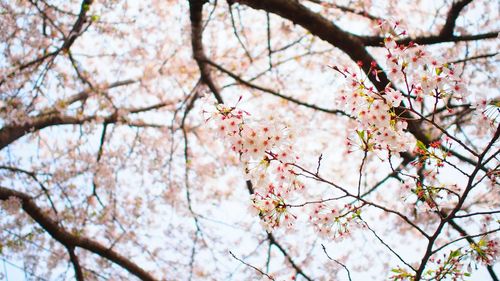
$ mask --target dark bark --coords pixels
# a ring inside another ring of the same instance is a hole
[[[69,249],[73,249],[76,247],[80,247],[100,256],[120,266],[129,272],[142,280],[152,281],[157,280],[152,275],[130,260],[112,249],[105,246],[89,238],[76,234],[70,232],[66,230],[55,221],[48,216],[42,209],[37,206],[32,197],[24,193],[20,192],[4,187],[0,187],[0,200],[4,201],[12,197],[18,198],[21,202],[23,210],[37,223],[53,238]],[[70,259],[74,261],[76,256]]]

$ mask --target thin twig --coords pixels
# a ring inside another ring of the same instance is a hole
[[[229,252],[232,257],[240,262],[245,265],[252,268],[257,271],[262,275],[265,276],[271,280],[275,281],[274,277],[273,277],[268,274],[264,272],[258,268],[242,260],[237,257],[230,251]]]
[[[321,245],[323,250],[328,259],[332,260],[333,261],[344,268],[346,270],[348,277],[349,281],[352,281],[349,269],[348,270],[347,266],[337,260],[332,258],[328,253],[324,245],[322,243]]]

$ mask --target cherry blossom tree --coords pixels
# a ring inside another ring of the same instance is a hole
[[[499,173],[500,101],[498,69],[499,2],[486,0],[384,1],[271,0],[103,1],[1,0],[0,133],[0,279],[13,280],[22,272],[26,280],[488,280],[498,280],[496,260],[499,253],[500,207]]]

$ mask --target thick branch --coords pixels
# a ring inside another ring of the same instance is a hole
[[[203,29],[202,17],[203,13],[203,6],[206,1],[202,0],[189,0],[190,7],[191,33],[191,40],[193,52],[193,56],[197,63],[199,68],[202,80],[209,88],[212,92],[216,99],[219,103],[223,103],[220,93],[220,88],[216,84],[211,75],[209,67],[206,63],[207,57],[204,52],[202,35]]]
[[[332,45],[338,48],[348,55],[354,61],[363,61],[363,69],[378,90],[382,91],[389,82],[385,73],[379,73],[379,80],[369,71],[371,62],[375,61],[373,57],[367,51],[361,39],[357,36],[343,30],[328,19],[312,11],[306,7],[295,1],[281,0],[269,0],[265,1],[249,0],[239,0],[235,1],[249,6],[256,9],[259,9],[276,14],[297,24],[308,30],[314,35],[328,42]]]
[[[75,279],[78,281],[84,281],[84,277],[81,265],[80,264],[78,257],[75,253],[74,248],[70,247],[67,247],[68,252],[70,257],[70,260],[73,266],[75,273]]]
[[[32,121],[24,123],[20,125],[10,125],[3,127],[0,131],[0,150],[9,145],[18,139],[30,133],[50,126],[66,124],[79,124],[84,122],[76,117],[69,116],[65,116],[60,114],[51,114],[36,118]]]
[[[11,197],[15,197],[21,200],[22,208],[25,212],[45,230],[48,234],[67,248],[72,249],[79,247],[85,249],[102,257],[120,266],[129,272],[142,280],[157,280],[150,274],[133,262],[115,251],[97,242],[86,237],[69,232],[62,227],[55,221],[50,218],[43,210],[39,208],[31,197],[27,194],[3,187],[0,187],[0,200],[4,201],[9,199]]]
[[[150,124],[140,121],[126,121],[126,119],[117,115],[116,112],[106,117],[94,116],[89,116],[79,117],[67,115],[57,112],[48,114],[44,114],[40,116],[34,117],[22,124],[17,125],[8,125],[0,129],[0,150],[4,148],[20,138],[28,134],[51,126],[64,125],[76,125],[83,124],[90,121],[102,119],[104,124],[111,124],[121,122],[125,123],[130,126],[141,127],[161,127],[160,125]],[[125,112],[134,113],[138,113],[158,109],[166,106],[171,103],[163,102],[154,105],[140,108],[125,109]]]
[[[439,44],[442,43],[451,42],[474,41],[488,39],[494,39],[498,37],[499,31],[492,31],[492,32],[470,35],[455,36],[453,35],[436,35],[417,37],[412,38],[412,37],[403,38],[396,41],[399,44],[407,44],[411,42],[421,45]],[[379,47],[383,46],[384,42],[384,38],[377,36],[361,36],[360,39],[365,46],[370,46]]]
[[[444,37],[448,36],[452,36],[458,16],[465,6],[472,2],[474,0],[461,0],[463,1],[454,2],[449,11],[447,17],[445,24],[441,30],[439,35]]]
[[[438,35],[424,36],[413,38],[409,37],[396,41],[400,44],[406,44],[413,42],[421,45],[432,44],[436,44],[448,42],[472,41],[497,38],[499,32],[497,31],[470,35],[454,36],[454,30],[456,23],[456,21],[462,10],[474,0],[462,0],[457,2],[453,3],[447,15],[445,23]],[[376,36],[361,36],[363,43],[367,46],[382,46],[385,38]]]
[[[382,92],[390,81],[385,73],[379,65],[375,63],[374,69],[371,65],[376,61],[367,50],[361,38],[345,31],[340,28],[331,21],[317,13],[310,10],[306,7],[295,1],[281,0],[269,0],[265,1],[249,0],[237,0],[237,2],[244,4],[256,9],[260,9],[269,12],[274,13],[295,23],[300,25],[311,32],[314,35],[328,42],[341,50],[350,57],[353,61],[362,62],[362,69],[378,91]],[[421,129],[418,122],[408,122],[408,130],[419,140],[426,144],[430,142]],[[395,109],[397,115],[403,118],[411,119],[410,115],[403,107]]]
[[[69,49],[73,44],[78,36],[79,36],[84,24],[86,21],[86,16],[91,4],[92,4],[93,0],[84,0],[81,5],[80,12],[77,19],[72,28],[72,29],[69,34],[62,47],[60,48],[63,50],[69,50]]]

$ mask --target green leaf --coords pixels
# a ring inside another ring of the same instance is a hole
[[[400,273],[401,271],[401,269],[397,268],[391,269],[391,271],[395,273]]]
[[[365,131],[363,130],[361,131],[356,131],[356,132],[362,141],[363,139],[364,141],[364,135]]]
[[[457,257],[461,255],[461,250],[459,249],[454,251],[453,250],[450,254],[450,257],[453,258]]]
[[[495,100],[491,100],[489,103],[489,105],[491,105],[495,107],[500,107],[500,99],[493,99]]]
[[[417,140],[417,147],[422,149],[425,150],[427,149],[424,143],[419,140]]]

